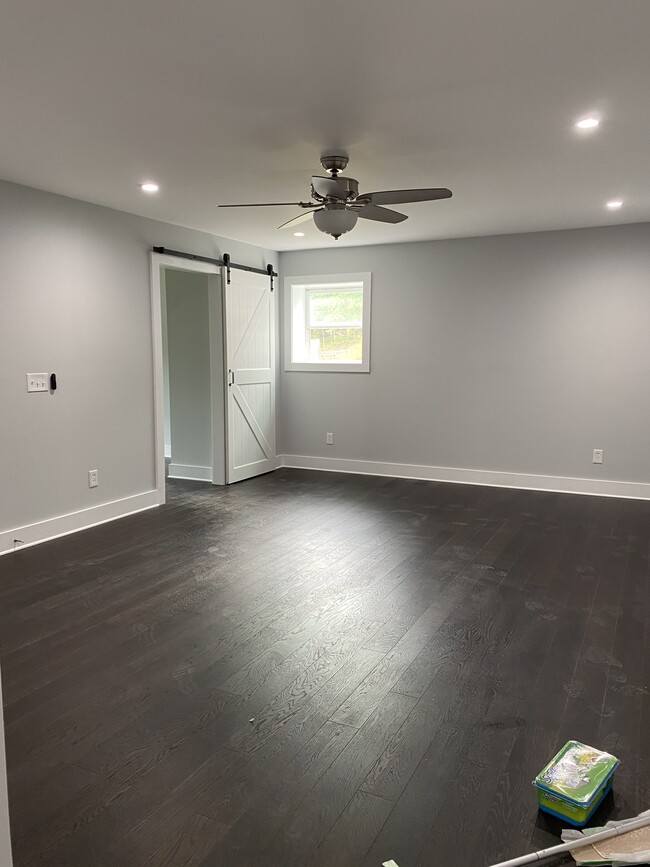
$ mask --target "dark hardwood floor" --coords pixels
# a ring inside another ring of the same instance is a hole
[[[531,780],[562,743],[573,737],[613,752],[622,760],[614,791],[596,815],[596,822],[650,808],[650,640],[649,577],[650,503],[292,470],[284,470],[224,489],[198,483],[170,482],[166,506],[0,558],[0,630],[14,864],[65,867],[197,867],[333,865],[376,867],[392,857],[400,867],[483,865],[556,842],[560,825],[538,813]]]

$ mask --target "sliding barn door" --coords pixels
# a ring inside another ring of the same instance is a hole
[[[276,469],[275,443],[275,338],[274,293],[270,292],[269,277],[246,272],[231,270],[231,284],[227,284],[224,268],[224,286],[226,329],[227,406],[227,484]]]

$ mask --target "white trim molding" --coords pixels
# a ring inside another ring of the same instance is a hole
[[[12,855],[11,846],[7,783],[3,710],[1,688],[0,683],[0,867],[11,867],[12,863]]]
[[[332,458],[278,454],[278,467],[286,467],[324,471],[371,475],[454,483],[597,496],[650,500],[650,483],[540,475],[506,472],[394,463],[338,458]]]
[[[168,470],[168,478],[177,479],[203,481],[212,482],[212,467],[202,466],[196,466],[170,463]]]
[[[0,532],[0,555],[6,554],[62,536],[70,534],[158,506],[161,502],[159,490],[152,490],[49,519],[28,525]]]

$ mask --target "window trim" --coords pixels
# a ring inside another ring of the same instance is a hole
[[[371,303],[371,272],[300,276],[289,276],[284,278],[284,327],[285,331],[284,348],[284,371],[294,371],[328,373],[336,372],[357,373],[370,373]],[[302,293],[302,315],[303,329],[307,324],[307,313],[305,297],[311,288],[331,287],[334,291],[339,283],[361,283],[363,288],[362,336],[362,359],[361,363],[347,362],[292,362],[292,348],[294,327],[294,287],[305,287]]]

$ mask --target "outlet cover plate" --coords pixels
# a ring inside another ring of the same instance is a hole
[[[603,464],[604,454],[604,449],[593,449],[593,464]]]

